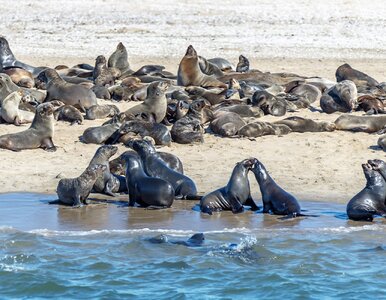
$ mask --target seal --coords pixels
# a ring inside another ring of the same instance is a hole
[[[320,106],[324,112],[329,114],[333,113],[337,111],[342,112],[351,112],[357,105],[357,89],[353,81],[347,80],[339,82],[335,85],[326,91],[322,96],[320,100]]]
[[[168,236],[164,234],[159,235],[148,239],[149,242],[155,244],[168,243],[176,245],[182,245],[188,247],[199,247],[203,245],[205,240],[205,237],[203,233],[197,233],[193,235],[186,241],[174,240],[169,240]]]
[[[309,107],[310,104],[316,102],[320,101],[320,100],[322,96],[322,92],[319,88],[312,84],[308,84],[303,82],[304,81],[296,81],[290,83],[286,86],[285,93],[289,93],[292,96],[297,96],[297,100],[294,101],[294,102],[298,108],[304,108]]]
[[[211,121],[209,127],[213,132],[214,133],[224,137],[228,137],[236,135],[240,128],[241,128],[247,124],[238,114],[232,112],[220,111],[219,111],[214,114],[214,120]]]
[[[166,208],[171,207],[174,200],[175,193],[172,185],[168,182],[162,179],[148,176],[144,171],[141,160],[138,155],[126,154],[124,157],[126,161],[126,182],[129,194],[129,206],[134,206],[136,203],[143,207],[149,207]]]
[[[367,182],[365,187],[348,202],[346,209],[349,219],[357,221],[373,221],[374,216],[378,215],[385,216],[386,212],[386,207],[385,203],[386,195],[386,182],[385,180],[378,170],[376,170],[368,163],[366,164],[362,164],[362,168]],[[378,164],[375,160],[374,163],[376,169]]]
[[[54,133],[54,121],[53,114],[54,108],[52,104],[44,103],[37,106],[35,116],[30,127],[26,130],[21,132],[0,136],[0,148],[6,149],[14,151],[20,151],[26,149],[32,149],[41,148],[47,151],[57,151],[52,140]]]
[[[29,88],[33,88],[35,86],[35,82],[32,73],[26,70],[19,68],[8,68],[8,69],[1,71],[4,73],[8,75],[15,84],[21,87]]]
[[[169,168],[161,158],[159,154],[156,151],[153,145],[143,140],[141,141],[137,140],[132,143],[132,147],[140,156],[144,166],[145,171],[149,176],[154,177],[160,178],[172,184],[174,189],[176,198],[189,199],[193,200],[197,193],[197,189],[195,184],[192,179]]]
[[[120,112],[119,108],[115,105],[94,105],[87,109],[86,112],[86,118],[90,120],[101,119],[103,119],[109,117],[113,117],[118,114],[120,113]]]
[[[72,123],[70,124],[72,125],[77,124],[81,125],[83,121],[83,117],[79,110],[73,106],[71,105],[63,105],[56,109],[54,113],[54,117],[56,120],[60,120],[68,122]]]
[[[337,82],[342,82],[340,81],[349,80],[354,82],[354,83],[357,87],[364,86],[371,86],[369,87],[377,86],[379,83],[375,79],[364,73],[351,67],[349,64],[346,63],[338,67],[335,74]]]
[[[207,75],[214,75],[214,77],[218,77],[223,76],[223,73],[220,68],[216,65],[210,62],[203,57],[202,56],[198,56],[199,62],[199,66],[202,72]]]
[[[245,56],[241,55],[240,54],[239,59],[236,69],[236,72],[244,73],[249,71],[250,65],[249,61]]]
[[[322,132],[326,131],[331,132],[335,130],[335,124],[330,122],[317,122],[310,119],[306,119],[301,117],[294,116],[278,121],[274,122],[274,124],[282,124],[288,126],[291,130],[293,132],[302,132],[300,133],[309,132]]]
[[[84,172],[80,176],[76,178],[64,178],[59,181],[56,191],[59,199],[57,200],[61,203],[75,207],[80,207],[84,204],[87,204],[87,199],[95,182],[106,170],[106,165],[95,164],[97,165],[88,166]],[[51,203],[57,203],[55,201]]]
[[[72,105],[84,111],[94,105],[97,105],[97,100],[95,95],[92,91],[85,87],[80,85],[69,83],[63,80],[54,69],[47,69],[40,73],[37,78],[42,81],[46,83],[47,94],[44,102],[48,102],[57,99],[68,105]]]
[[[287,111],[287,107],[286,102],[280,99],[277,99],[276,97],[264,90],[262,91],[257,91],[253,94],[252,99],[252,106],[254,106],[258,107],[263,111],[265,115],[281,116],[285,115]]]
[[[236,113],[241,117],[253,117],[258,118],[264,116],[264,113],[261,108],[254,106],[250,107],[252,106],[246,104],[239,101],[233,102],[229,101],[225,101],[211,108],[214,113],[221,111],[223,111]]]
[[[15,91],[19,91],[19,90],[23,91],[24,95],[28,95],[35,99],[36,101],[40,103],[44,100],[45,96],[43,92],[36,90],[24,88],[22,88],[13,83],[11,79],[8,75],[4,73],[0,73],[0,102],[4,99],[11,93]]]
[[[365,111],[367,115],[380,114],[386,114],[386,111],[383,103],[382,100],[377,97],[370,95],[363,95],[358,97],[358,104],[357,111],[361,110]]]
[[[19,108],[20,103],[24,97],[23,93],[21,90],[13,92],[4,99],[1,104],[1,117],[5,122],[16,125],[16,126],[20,126],[21,124],[32,123],[33,119],[34,119],[35,113],[27,111],[21,110]]]
[[[382,134],[384,135],[380,136],[377,142],[377,145],[382,148],[383,151],[386,151],[386,134]]]
[[[127,115],[131,114],[135,115],[140,114],[144,112],[150,114],[154,114],[156,122],[159,123],[165,118],[167,109],[167,100],[165,96],[165,91],[169,88],[169,84],[165,82],[154,82],[148,85],[147,92],[147,96],[143,103],[137,105],[125,111],[126,116]]]
[[[201,100],[194,100],[190,105],[187,114],[183,117],[175,122],[172,127],[170,132],[172,138],[174,142],[181,144],[200,143],[204,143],[203,132],[204,134],[203,123],[203,116],[202,111],[205,106],[205,101]]]
[[[232,172],[232,174],[226,186],[222,187],[203,196],[200,201],[200,206],[201,212],[211,214],[215,211],[230,210],[234,213],[240,213],[244,211],[243,205],[249,205],[254,212],[259,209],[255,203],[251,196],[249,183],[247,175],[255,163],[255,159],[246,159],[237,163]]]
[[[131,72],[130,65],[128,61],[128,55],[126,47],[124,46],[122,42],[119,42],[117,46],[115,51],[111,54],[108,60],[108,67],[118,68],[121,72],[123,74],[126,72],[130,73]]]
[[[222,71],[225,72],[229,72],[234,71],[235,68],[234,67],[228,60],[220,57],[216,57],[214,58],[208,59],[208,62],[214,65]]]
[[[96,86],[110,86],[114,85],[114,77],[110,71],[107,67],[107,65],[106,58],[102,55],[100,55],[96,58],[95,65],[93,72],[93,80]]]
[[[296,198],[292,195],[287,192],[275,183],[275,181],[271,178],[263,164],[259,161],[257,159],[252,169],[251,169],[254,174],[257,181],[259,185],[262,196],[263,206],[263,213],[267,213],[271,212],[276,215],[285,215],[289,217],[305,216],[301,212],[300,206]]]
[[[289,133],[292,132],[291,128],[283,124],[272,124],[267,122],[255,121],[257,122],[250,123],[240,128],[237,133],[238,136],[247,137],[253,137],[253,138],[262,136],[267,135],[284,135]]]
[[[111,99],[111,95],[108,88],[107,88],[103,86],[98,86],[94,85],[91,89],[95,94],[97,98],[106,100],[110,100]]]
[[[85,143],[90,144],[88,143],[97,144],[101,144],[107,141],[120,127],[122,125],[121,120],[116,119],[115,122],[108,123],[101,126],[91,127],[88,128],[84,131],[82,137],[81,135],[81,140]]]
[[[178,73],[177,78],[177,85],[182,86],[187,86],[194,85],[192,86],[211,87],[216,87],[227,88],[226,84],[218,80],[213,76],[205,75],[201,70],[199,64],[199,59],[196,51],[191,44],[187,49],[185,56],[182,59],[179,65]]]
[[[196,86],[189,86],[184,89],[189,93],[190,96],[198,96],[203,98],[207,100],[211,105],[215,105],[220,103],[225,100],[227,90],[224,90],[218,93],[211,91],[208,90],[204,88]]]
[[[348,114],[343,114],[334,121],[337,130],[343,130],[357,132],[362,132],[373,133],[382,130],[386,125],[386,115],[372,116],[356,116]]]

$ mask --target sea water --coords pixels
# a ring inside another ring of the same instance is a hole
[[[372,223],[348,221],[345,212],[345,205],[339,204],[302,201],[302,208],[319,216],[286,220],[282,220],[277,217],[249,211],[238,215],[225,212],[207,216],[193,209],[194,203],[176,204],[177,208],[160,211],[145,210],[141,208],[129,208],[122,202],[94,205],[79,209],[66,208],[47,204],[56,196],[33,194],[2,194],[0,198],[0,299],[17,298],[132,299],[253,299],[261,298],[310,299],[345,298],[353,299],[385,298],[386,266],[386,223],[379,217]],[[193,247],[172,243],[176,241],[185,241],[195,232],[204,232],[205,240],[201,246]],[[152,244],[149,239],[161,234],[167,235],[169,243]]]

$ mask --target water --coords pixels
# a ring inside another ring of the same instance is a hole
[[[384,298],[386,275],[384,268],[386,261],[386,223],[379,217],[372,223],[348,221],[345,215],[345,205],[326,203],[302,202],[302,207],[312,214],[320,214],[319,218],[302,218],[284,221],[272,216],[249,212],[239,215],[223,212],[212,217],[203,215],[191,209],[192,203],[178,203],[172,210],[152,211],[136,208],[128,208],[121,203],[93,205],[79,210],[48,205],[46,200],[53,200],[54,196],[30,194],[0,194],[0,298],[24,298],[123,299],[251,299],[264,298],[311,299],[346,298],[354,299],[375,298]],[[171,242],[187,240],[192,234],[199,231],[204,232],[206,239],[201,247],[188,247],[171,243],[153,244],[147,239],[165,233]]]

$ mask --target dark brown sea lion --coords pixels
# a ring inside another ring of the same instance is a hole
[[[32,123],[30,127],[26,130],[21,132],[0,136],[0,148],[6,149],[14,151],[20,151],[26,149],[31,149],[42,148],[47,151],[56,151],[56,148],[52,140],[54,133],[54,120],[53,115],[54,107],[48,103],[44,103],[37,106],[36,113]]]
[[[255,161],[254,159],[245,159],[244,161],[238,162],[234,168],[228,184],[223,187],[204,195],[200,201],[200,208],[203,213],[207,213],[211,215],[214,211],[230,210],[234,213],[240,213],[244,211],[243,205],[251,206],[251,210],[255,211],[259,209],[255,203],[251,196],[250,187],[248,177],[248,173],[254,165]]]
[[[296,81],[295,84],[286,87],[285,93],[288,93],[292,95],[295,95],[301,98],[301,101],[306,103],[307,105],[296,105],[300,108],[304,107],[308,107],[310,103],[318,102],[322,96],[322,94],[321,90],[317,87],[315,85],[302,83],[301,81]],[[298,99],[295,103],[295,104],[300,101]]]
[[[211,87],[219,87],[226,88],[227,86],[223,83],[212,76],[207,75],[202,72],[199,65],[199,59],[197,53],[194,48],[190,45],[187,50],[185,55],[181,61],[179,66],[178,73],[177,84],[181,86],[187,86],[194,85],[192,86]]]
[[[59,203],[70,205],[74,207],[79,207],[83,204],[87,204],[87,199],[92,189],[95,182],[106,170],[106,165],[95,164],[87,167],[85,171],[77,178],[64,178],[59,181],[56,191],[59,199],[58,198]]]
[[[245,56],[241,55],[240,54],[239,59],[236,69],[236,72],[242,72],[240,73],[247,72],[249,71],[250,64],[249,61]]]
[[[182,144],[197,143],[197,142],[201,143],[204,141],[203,136],[204,131],[203,128],[203,119],[202,109],[206,106],[205,101],[201,100],[194,100],[190,105],[187,114],[183,117],[174,123],[171,129],[171,136],[174,142]]]
[[[32,74],[28,71],[21,68],[9,68],[2,71],[2,72],[8,75],[15,84],[21,87],[30,88],[34,87],[35,86],[35,82]]]
[[[10,93],[1,103],[1,112],[0,114],[2,119],[7,123],[13,124],[20,127],[21,124],[32,123],[35,116],[35,113],[28,111],[21,110],[19,107],[24,95],[22,91],[21,90]]]
[[[209,128],[216,134],[218,134],[225,137],[228,137],[236,135],[240,128],[241,128],[247,124],[238,114],[232,112],[220,111],[215,113],[215,116],[214,114],[215,119],[210,122]]]
[[[372,133],[382,130],[386,125],[386,115],[374,116],[356,116],[348,114],[343,114],[335,120],[336,130],[344,130],[358,132],[363,132]]]
[[[383,102],[378,98],[374,96],[370,95],[363,95],[358,97],[358,105],[357,110],[363,110],[367,115],[380,114],[385,114],[386,112]]]
[[[118,114],[120,113],[119,109],[117,106],[113,105],[95,105],[90,107],[90,108],[86,110],[86,118],[90,120],[101,119],[103,119],[109,117],[113,117]]]
[[[78,124],[82,124],[83,120],[83,117],[80,111],[75,107],[71,105],[64,105],[56,109],[54,113],[54,117],[56,120],[60,120],[64,121],[69,122],[72,124],[70,125]]]
[[[335,124],[330,122],[316,122],[310,119],[306,119],[301,117],[294,116],[278,121],[274,122],[274,124],[282,124],[287,126],[290,127],[291,131],[294,132],[321,132],[326,131],[330,132],[335,130]]]
[[[338,82],[344,81],[345,80],[349,80],[354,82],[357,87],[364,86],[376,86],[380,83],[373,78],[364,73],[353,68],[348,64],[346,63],[337,68],[335,75]]]
[[[60,99],[64,103],[68,105],[72,105],[84,111],[94,105],[97,105],[97,100],[94,92],[83,86],[69,83],[63,80],[54,69],[47,69],[38,75],[38,79],[46,83],[47,94],[44,101],[46,102],[51,101],[56,99]]]
[[[384,178],[381,174],[377,169],[378,165],[377,160],[371,161],[367,164],[362,164],[362,168],[367,182],[365,187],[348,202],[346,210],[348,215],[349,219],[357,221],[372,221],[375,215],[386,216],[386,207],[385,203],[386,195],[386,182]],[[370,162],[374,164],[374,168],[370,163]]]
[[[333,113],[337,111],[342,112],[350,112],[357,107],[357,89],[355,85],[352,81],[348,80],[343,81],[339,82],[334,86],[326,91],[323,95],[320,100],[320,106],[324,112],[329,113],[327,114]]]
[[[123,75],[126,72],[132,72],[130,68],[130,65],[128,61],[128,54],[126,49],[124,45],[120,42],[117,46],[116,49],[111,55],[108,60],[108,67],[113,67],[119,69]]]
[[[265,91],[257,91],[253,94],[252,101],[252,106],[255,106],[260,108],[267,115],[269,114],[275,116],[281,116],[285,115],[287,111],[287,107],[286,102],[281,99],[276,98],[276,97],[269,93]]]

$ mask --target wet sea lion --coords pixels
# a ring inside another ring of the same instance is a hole
[[[182,245],[188,247],[197,247],[202,246],[205,240],[205,237],[203,233],[197,233],[193,235],[186,241],[173,240],[169,240],[168,236],[164,234],[159,235],[151,238],[147,240],[151,243],[156,244],[168,243],[176,245]]]
[[[200,201],[200,206],[201,212],[210,214],[211,215],[213,211],[230,210],[234,213],[240,213],[244,211],[243,205],[249,205],[254,212],[259,209],[255,203],[251,196],[249,181],[247,176],[249,171],[253,166],[255,162],[255,159],[246,159],[237,163],[233,170],[227,185],[223,187],[204,195]]]
[[[20,151],[26,149],[32,149],[41,148],[47,151],[56,151],[56,148],[52,140],[54,133],[54,121],[53,114],[54,108],[52,104],[44,103],[37,106],[35,116],[30,127],[26,130],[21,132],[0,136],[0,148],[6,149],[14,151]]]
[[[56,120],[60,120],[68,122],[72,123],[70,124],[72,125],[77,124],[81,125],[83,121],[83,117],[80,111],[75,107],[71,105],[64,105],[56,109],[54,113],[54,117]]]
[[[276,97],[269,93],[265,91],[257,91],[253,94],[252,101],[252,106],[255,106],[260,108],[267,115],[269,114],[275,116],[281,116],[285,115],[287,111],[287,107],[285,101],[276,98]]]
[[[28,71],[21,68],[8,68],[8,69],[1,71],[4,73],[8,75],[15,84],[21,87],[30,88],[34,87],[35,86],[35,82],[32,74]]]
[[[330,132],[335,130],[335,124],[330,122],[317,122],[310,119],[306,119],[301,117],[294,116],[278,121],[274,122],[274,124],[282,124],[288,126],[291,130],[293,132],[321,132],[326,131]]]
[[[358,132],[364,132],[371,133],[379,131],[386,126],[386,115],[372,116],[356,116],[348,114],[343,114],[334,121],[337,130],[344,130]]]
[[[97,105],[97,100],[95,95],[92,91],[85,87],[80,85],[69,83],[63,80],[54,69],[47,69],[38,75],[38,79],[46,83],[47,94],[44,102],[48,102],[57,99],[68,105],[72,105],[84,111],[94,105]]]
[[[137,155],[126,154],[124,157],[126,161],[126,182],[129,195],[129,206],[134,206],[136,202],[141,206],[146,207],[150,206],[153,207],[166,208],[171,206],[174,200],[175,193],[172,185],[168,182],[162,179],[148,176],[144,171],[141,160]]]
[[[119,109],[117,106],[113,105],[95,105],[90,107],[90,108],[86,110],[86,118],[90,120],[101,119],[103,119],[109,117],[113,117],[118,114],[120,113]]]
[[[238,136],[249,137],[258,137],[266,135],[282,135],[290,133],[292,130],[287,126],[283,124],[273,124],[266,122],[262,122],[259,121],[247,124],[239,129],[237,133]]]
[[[333,113],[337,111],[342,112],[350,112],[356,108],[357,102],[357,89],[353,81],[347,80],[343,81],[339,82],[331,88],[326,91],[322,96],[320,100],[320,106],[324,112],[329,114]]]
[[[240,73],[247,72],[249,71],[250,64],[249,61],[245,56],[241,55],[240,54],[239,59],[236,69],[236,72],[242,72]]]
[[[182,59],[179,65],[177,81],[177,85],[182,86],[187,86],[194,85],[192,86],[211,87],[218,87],[227,88],[226,84],[218,80],[213,76],[205,75],[201,70],[199,66],[199,59],[196,50],[190,45],[187,49],[185,56]]]
[[[145,113],[154,114],[156,122],[159,123],[165,118],[167,109],[167,100],[165,96],[165,91],[169,88],[169,84],[165,82],[152,82],[147,88],[147,96],[143,103],[137,105],[125,111],[126,115],[132,114],[135,115],[145,112]]]
[[[80,176],[76,178],[64,178],[59,181],[56,191],[59,199],[59,203],[70,205],[74,207],[79,207],[83,204],[87,204],[87,199],[95,182],[106,170],[106,165],[95,164],[97,165],[88,166],[84,172]],[[55,201],[51,203],[57,203]]]
[[[16,126],[20,126],[21,124],[32,123],[33,119],[34,119],[35,113],[19,109],[19,105],[22,100],[23,95],[23,91],[17,91],[13,92],[4,99],[1,104],[1,114],[0,112],[1,117],[5,122],[16,125]]]
[[[120,42],[117,46],[115,51],[111,54],[108,60],[108,67],[112,67],[116,68],[120,70],[122,74],[126,72],[130,72],[130,65],[128,61],[128,54],[125,46]]]
[[[148,141],[134,141],[132,144],[132,148],[138,153],[142,160],[144,167],[145,171],[149,176],[163,179],[172,184],[175,191],[176,198],[193,199],[197,193],[197,189],[195,184],[192,179],[169,168],[161,158],[159,154],[155,150],[154,146],[147,142]]]
[[[238,114],[232,112],[220,111],[219,111],[214,114],[215,119],[210,122],[209,128],[216,134],[218,134],[225,137],[228,137],[236,135],[240,128],[241,128],[247,124]]]
[[[349,219],[357,221],[372,221],[375,215],[385,216],[386,212],[386,207],[385,203],[386,195],[386,182],[384,178],[377,169],[378,165],[377,161],[370,161],[371,163],[362,164],[362,168],[367,182],[365,187],[348,202],[346,210],[348,215]],[[371,165],[374,164],[374,167]]]
[[[348,64],[346,63],[338,67],[335,74],[337,82],[340,82],[345,80],[349,80],[354,82],[357,87],[364,86],[376,86],[380,83],[373,78],[364,73],[353,68]]]
[[[181,144],[186,144],[198,142],[203,144],[203,132],[204,134],[202,117],[203,119],[202,111],[205,106],[205,101],[201,100],[194,100],[190,105],[187,114],[183,117],[175,122],[172,127],[170,132],[172,138],[174,142]]]

